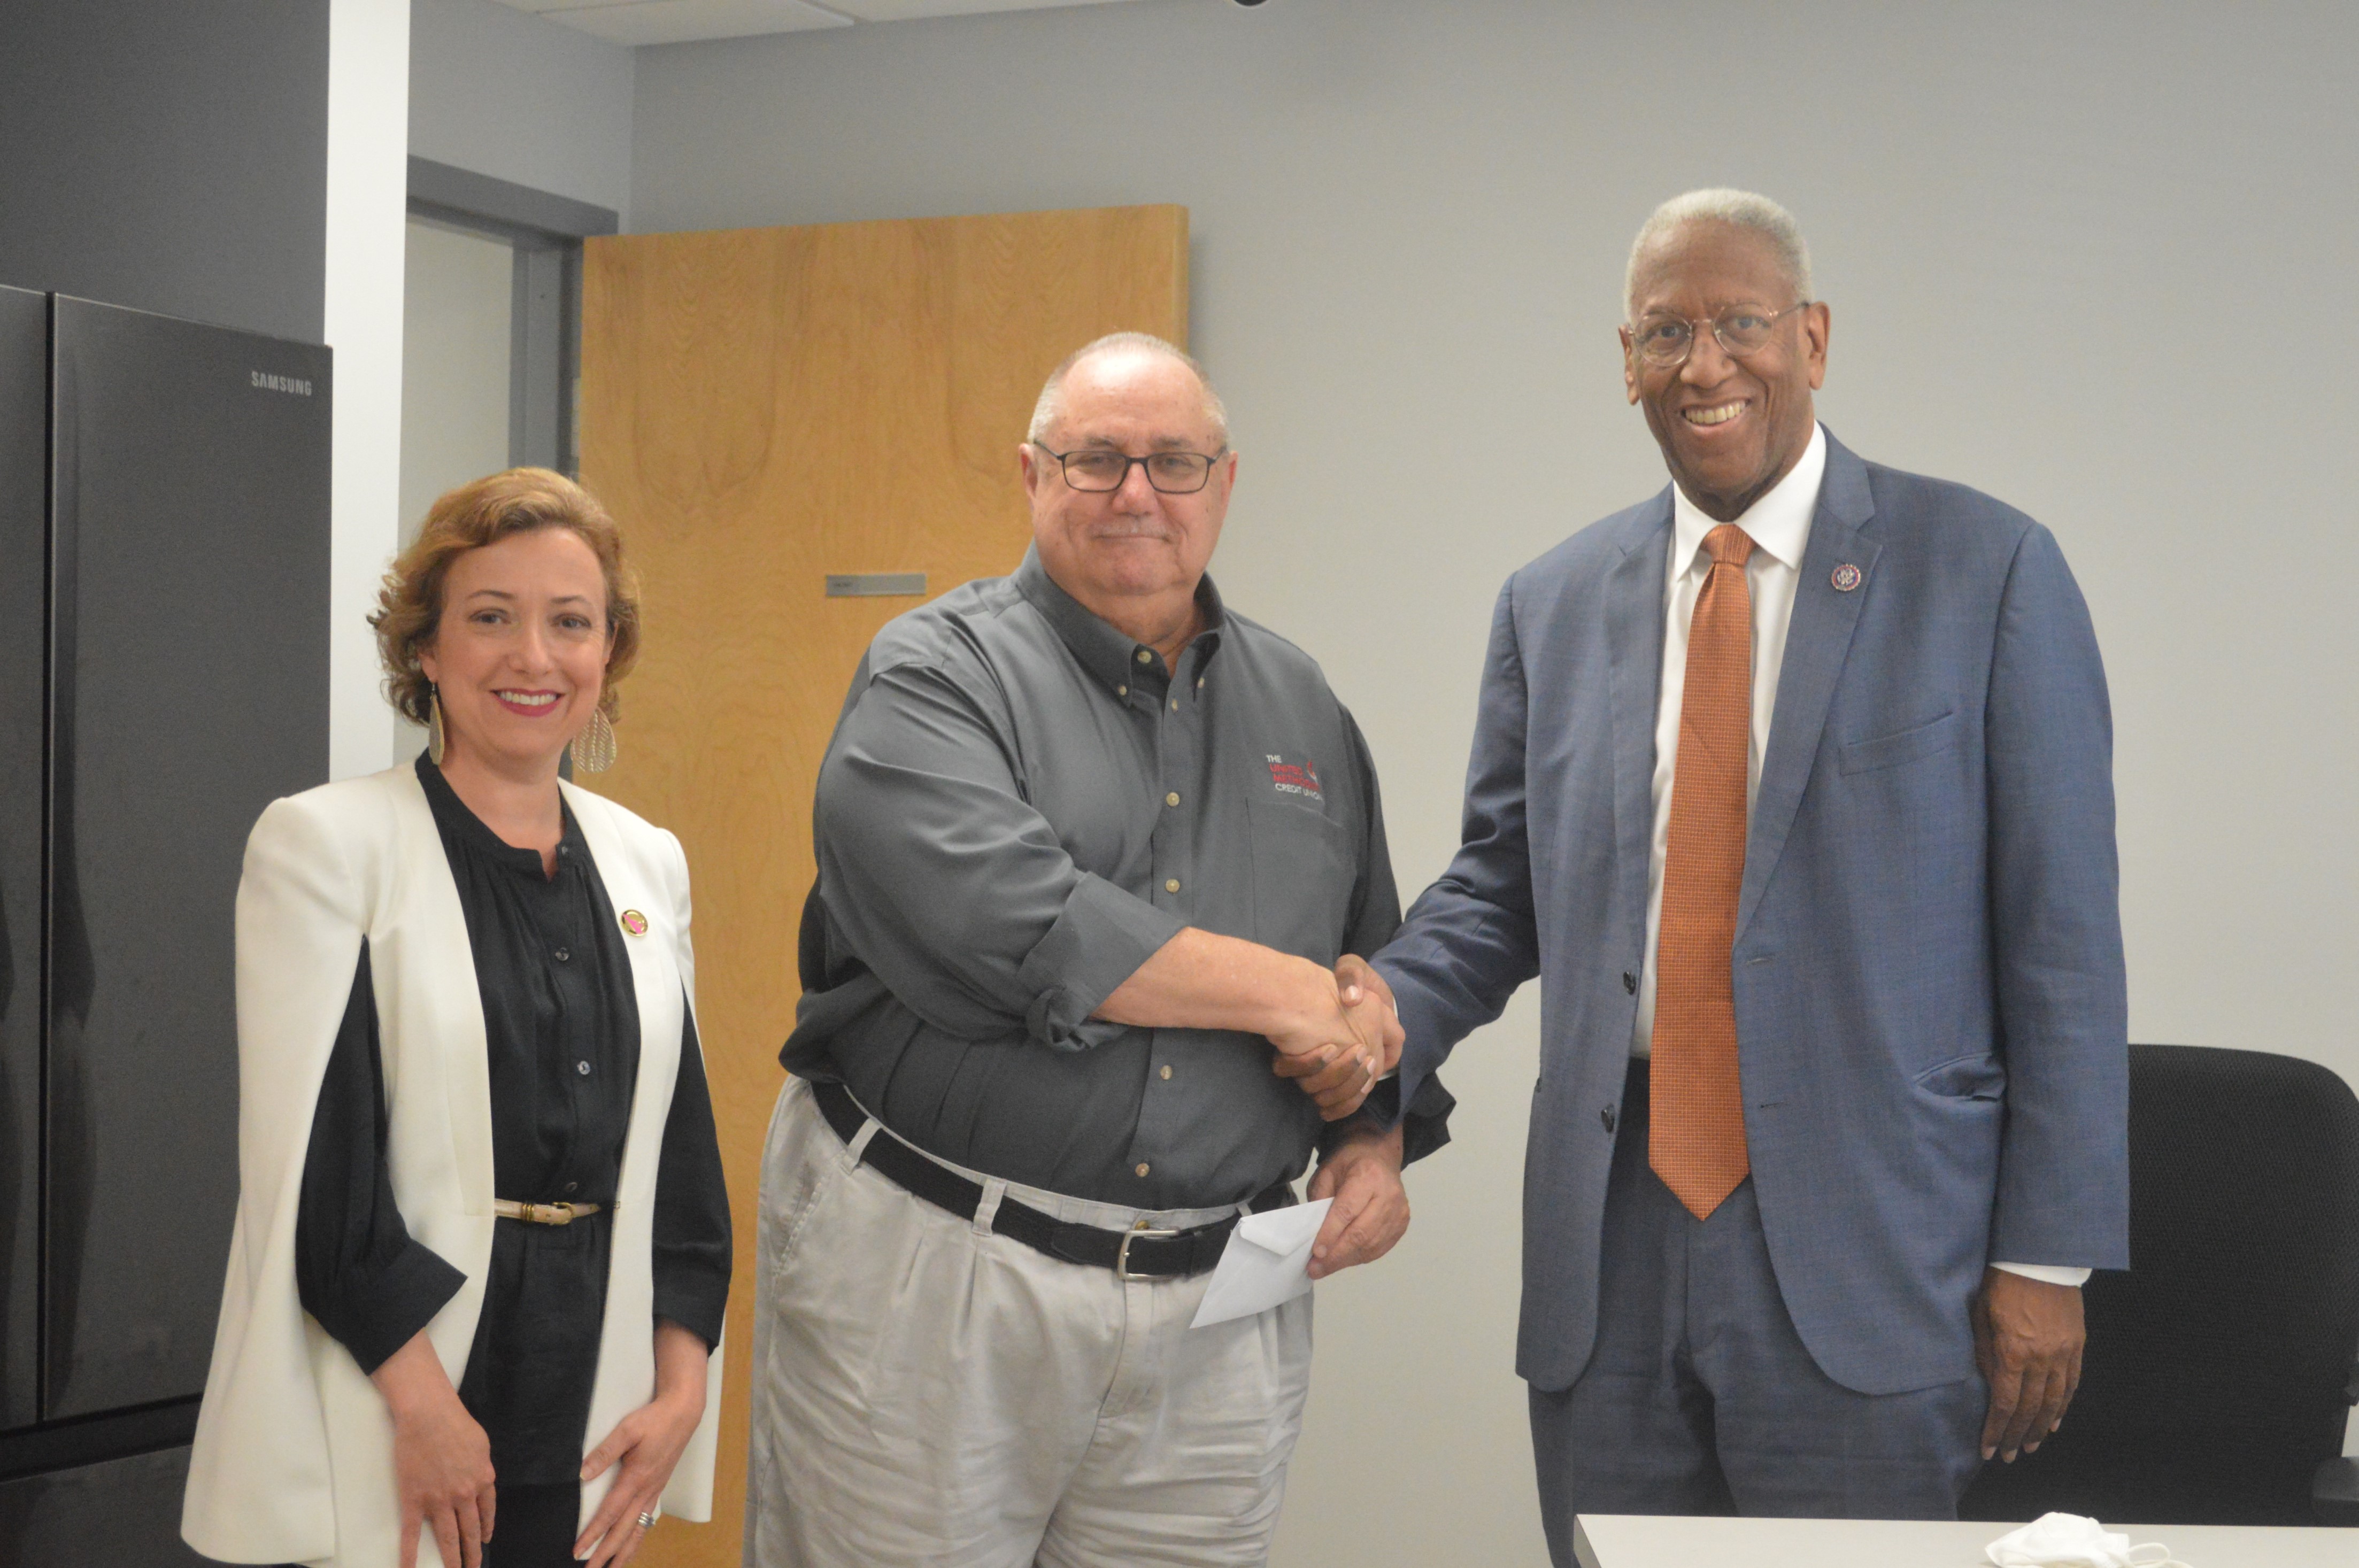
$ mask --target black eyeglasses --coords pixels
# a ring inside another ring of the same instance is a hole
[[[1082,449],[1061,454],[1034,441],[1035,450],[1058,462],[1066,483],[1075,490],[1089,493],[1109,493],[1121,489],[1133,464],[1143,468],[1150,486],[1158,493],[1178,495],[1198,493],[1206,486],[1213,465],[1226,451],[1210,455],[1174,451],[1133,457],[1111,449]]]
[[[1649,315],[1629,329],[1633,352],[1648,365],[1668,370],[1683,365],[1692,351],[1697,328],[1708,325],[1723,349],[1732,357],[1745,358],[1767,346],[1778,321],[1812,302],[1806,300],[1772,313],[1755,307],[1732,307],[1707,320],[1696,321],[1667,314]]]

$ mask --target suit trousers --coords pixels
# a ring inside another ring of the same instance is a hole
[[[1570,1568],[1574,1516],[1582,1512],[1954,1519],[1959,1499],[1976,1471],[1986,1391],[1980,1377],[1890,1395],[1865,1395],[1833,1382],[1799,1337],[1780,1295],[1750,1177],[1704,1220],[1695,1219],[1648,1166],[1648,1072],[1644,1059],[1632,1062],[1603,1214],[1597,1345],[1579,1377],[1564,1390],[1528,1390],[1542,1519],[1553,1562]]]
[[[1311,1302],[1307,1295],[1251,1318],[1190,1329],[1210,1277],[1122,1280],[1112,1269],[1061,1261],[988,1229],[993,1192],[1068,1221],[1122,1230],[1143,1219],[1162,1229],[1213,1223],[1237,1208],[1149,1214],[963,1174],[985,1186],[984,1210],[965,1220],[925,1202],[856,1159],[822,1116],[806,1083],[790,1079],[774,1110],[761,1181],[745,1564],[749,1568],[1103,1568],[1134,1565],[1247,1565],[1266,1563],[1306,1400],[1311,1345]]]

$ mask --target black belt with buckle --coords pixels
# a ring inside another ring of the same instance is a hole
[[[1062,1221],[1020,1203],[1004,1198],[995,1213],[991,1230],[1066,1262],[1111,1269],[1122,1279],[1189,1277],[1214,1267],[1238,1219],[1235,1215],[1187,1230],[1113,1230]],[[984,1198],[984,1189],[900,1142],[881,1127],[862,1151],[862,1160],[908,1192],[962,1219],[973,1220]],[[842,1083],[813,1083],[814,1099],[834,1132],[849,1146],[869,1117]],[[1289,1205],[1296,1200],[1283,1180],[1256,1195],[1248,1206],[1255,1214]]]

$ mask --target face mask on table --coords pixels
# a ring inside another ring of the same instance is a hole
[[[2161,1543],[2153,1542],[2132,1546],[2127,1534],[2105,1531],[2097,1519],[2060,1512],[2051,1512],[1995,1541],[1986,1548],[1986,1558],[1997,1568],[2183,1568]]]

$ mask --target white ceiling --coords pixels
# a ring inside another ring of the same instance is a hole
[[[506,4],[625,46],[705,40],[930,17],[1116,3],[1124,0],[502,0]]]

